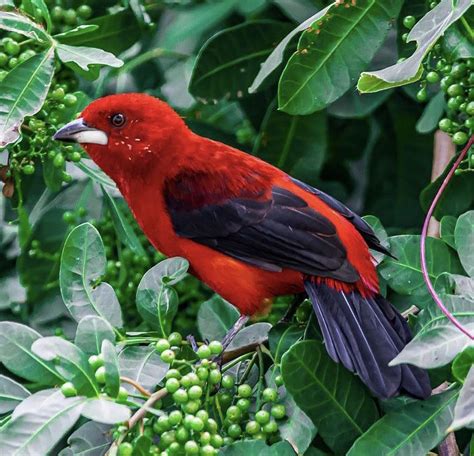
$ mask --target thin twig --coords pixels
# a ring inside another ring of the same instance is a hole
[[[124,376],[121,376],[120,379],[121,382],[127,383],[131,385],[137,390],[144,395],[148,397],[150,397],[152,394],[138,383],[132,379]]]
[[[152,408],[154,404],[167,395],[169,393],[164,387],[151,395],[141,408],[137,410],[133,416],[130,419],[127,424],[129,429],[133,428],[138,422],[144,418],[150,408]]]

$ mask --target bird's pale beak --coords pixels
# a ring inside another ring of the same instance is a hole
[[[53,135],[53,139],[61,141],[70,142],[85,143],[103,145],[107,145],[108,141],[108,136],[104,131],[89,126],[81,117],[68,123],[61,128]]]

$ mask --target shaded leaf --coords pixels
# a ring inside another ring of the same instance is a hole
[[[430,99],[424,110],[422,115],[418,121],[416,125],[416,131],[423,134],[433,132],[437,127],[439,121],[443,115],[446,105],[444,97],[444,93],[440,90],[434,97]]]
[[[474,242],[474,211],[469,211],[458,218],[455,229],[455,242],[458,254],[462,265],[468,274],[472,277],[474,277],[474,248],[473,250]]]
[[[290,444],[286,442],[282,442],[276,443],[271,446],[269,446],[260,440],[249,440],[245,441],[241,441],[235,442],[223,448],[219,453],[224,456],[247,456],[251,455],[268,456],[294,456],[295,453]]]
[[[463,295],[467,297],[471,297],[474,296],[474,279],[463,275],[444,273],[437,277],[435,284],[435,289],[438,294],[442,294]]]
[[[390,245],[387,233],[381,222],[377,217],[370,215],[362,217],[365,221],[370,225],[376,236],[379,240],[381,245],[386,248],[390,250]],[[371,250],[371,254],[375,259],[378,265],[384,258],[386,256],[382,253]]]
[[[453,421],[449,427],[450,432],[456,430],[466,427],[472,429],[474,426],[474,367],[471,367],[460,392],[458,400],[454,409],[454,417]]]
[[[471,368],[474,364],[474,346],[470,346],[457,355],[452,364],[452,372],[456,379],[463,383],[467,376]]]
[[[108,283],[102,283],[96,287],[92,286],[105,274],[106,262],[104,246],[99,233],[90,223],[84,223],[73,229],[65,241],[62,253],[59,279],[62,297],[66,305],[74,318],[79,321],[84,317],[90,315],[97,315],[107,320],[115,327],[121,327],[123,323],[120,306],[114,291]]]
[[[363,434],[378,419],[378,414],[375,402],[358,378],[345,369],[342,365],[334,363],[327,355],[322,343],[315,341],[302,341],[293,346],[282,358],[281,369],[285,385],[297,404],[312,420],[326,444],[336,453],[343,453],[348,450],[354,440]]]
[[[98,355],[101,351],[102,343],[104,340],[108,340],[113,343],[115,342],[115,334],[111,325],[104,319],[98,316],[90,315],[81,319],[78,325],[74,342],[79,348],[89,355]]]
[[[474,57],[474,45],[471,40],[470,40],[460,32],[456,24],[453,26],[448,28],[444,34],[442,42],[443,54],[447,57],[449,56],[452,61],[463,58],[470,58]]]
[[[89,399],[83,406],[81,414],[86,417],[96,422],[104,424],[114,424],[123,422],[129,419],[131,415],[130,409],[126,406],[106,399],[99,398],[97,399]]]
[[[321,22],[312,24],[301,36],[297,50],[289,60],[281,76],[278,91],[278,107],[289,114],[308,114],[320,110],[340,97],[352,86],[360,72],[366,68],[383,42],[393,21],[398,15],[403,2],[399,0],[383,3],[372,0],[357,1],[357,6],[333,5]]]
[[[83,46],[72,46],[64,44],[58,44],[56,50],[59,58],[62,62],[67,63],[73,62],[79,66],[83,71],[89,71],[89,66],[94,65],[109,66],[117,68],[123,65],[123,61],[117,58],[111,53],[98,48],[87,47]]]
[[[426,454],[445,437],[447,428],[451,422],[455,403],[460,391],[454,389],[443,393],[432,396],[426,400],[413,402],[395,411],[390,412],[378,421],[362,436],[356,441],[347,454],[347,456],[360,456],[370,454],[384,455],[415,456]]]
[[[440,222],[440,233],[441,239],[454,249],[456,249],[454,234],[457,219],[453,216],[447,215],[442,218]]]
[[[115,347],[111,341],[107,339],[102,341],[102,346],[101,353],[104,359],[105,377],[105,382],[108,395],[112,397],[116,397],[118,395],[120,386],[120,376],[118,359],[116,354]]]
[[[19,383],[3,375],[0,375],[0,415],[4,414],[11,411],[23,400],[30,395],[29,391]]]
[[[283,355],[300,339],[301,339],[304,333],[304,329],[293,324],[281,322],[272,327],[268,335],[269,343],[269,347],[274,359],[275,364],[279,364]]]
[[[227,348],[228,351],[232,351],[251,345],[263,344],[268,338],[268,333],[272,327],[270,323],[264,322],[259,322],[246,327],[239,331]]]
[[[103,456],[112,443],[112,434],[110,426],[90,421],[81,426],[70,435],[67,441],[69,446],[58,455],[61,456],[70,456],[74,455],[87,456]]]
[[[218,295],[214,295],[214,296],[200,305],[197,317],[197,325],[203,340],[222,340],[227,333],[237,320],[239,317],[239,311],[233,306]]]
[[[449,26],[461,17],[471,4],[471,0],[460,0],[454,8],[452,5],[452,0],[442,0],[438,5],[422,17],[409,33],[406,42],[416,41],[417,47],[416,51],[408,58],[391,66],[381,70],[370,72],[363,72],[360,77],[357,86],[360,91],[364,93],[369,92],[374,92],[411,83],[417,81],[421,76],[423,71],[422,64],[425,56]]]
[[[51,42],[52,40],[48,33],[40,26],[25,16],[14,12],[0,11],[0,29],[21,34],[26,36],[31,39],[45,43]]]

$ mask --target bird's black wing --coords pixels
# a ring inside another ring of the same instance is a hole
[[[225,198],[222,202],[211,204],[201,204],[197,207],[191,208],[187,203],[187,195],[165,190],[165,199],[174,228],[178,235],[210,247],[225,254],[266,270],[280,271],[284,268],[290,268],[309,275],[328,277],[347,282],[354,283],[359,279],[359,274],[347,259],[346,249],[339,238],[335,227],[332,222],[308,206],[306,202],[288,190],[274,186],[270,197],[266,199],[242,197],[238,198]]]

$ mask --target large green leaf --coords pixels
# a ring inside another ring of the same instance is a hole
[[[187,272],[189,265],[185,259],[177,257],[164,260],[147,271],[140,282],[138,287],[136,300],[139,313],[150,326],[159,330],[162,336],[167,336],[171,330],[171,325],[178,309],[178,296],[172,285],[183,279]]]
[[[38,112],[43,104],[52,80],[54,67],[54,50],[51,48],[30,58],[17,66],[7,74],[7,76],[0,83],[0,149],[5,146],[18,140],[20,136],[20,127],[25,117],[33,115]]]
[[[61,392],[56,390],[49,390],[47,395],[42,391],[26,399],[25,402],[31,400],[35,407],[26,407],[22,413],[14,412],[12,420],[5,426],[0,429],[0,454],[12,456],[41,455],[47,455],[61,439],[73,426],[80,416],[84,398],[79,397],[71,398],[65,398]],[[35,395],[40,395],[41,401],[35,401]]]
[[[33,353],[34,353],[46,361],[55,362],[55,368],[64,378],[73,383],[79,393],[88,396],[97,396],[99,392],[95,379],[93,371],[88,362],[88,358],[83,351],[72,343],[60,337],[53,336],[39,339],[33,343],[32,348]]]
[[[262,124],[260,132],[254,148],[254,154],[287,172],[294,177],[310,183],[316,181],[326,156],[327,146],[326,134],[327,130],[326,113],[320,112],[305,116],[293,116],[277,110],[273,102],[269,107]]]
[[[58,456],[102,456],[110,446],[113,440],[109,425],[89,421],[81,426],[70,435],[67,441],[70,446],[60,452]]]
[[[269,446],[264,442],[260,440],[251,440],[245,441],[239,441],[227,446],[219,452],[220,455],[225,456],[248,456],[252,455],[267,456],[296,456],[294,451],[288,442],[279,442]]]
[[[440,235],[441,239],[454,249],[456,249],[454,234],[457,220],[455,216],[443,216],[440,222]]]
[[[399,0],[382,3],[375,0],[363,0],[347,8],[342,5],[332,7],[321,22],[315,23],[303,33],[298,44],[298,49],[289,60],[281,76],[278,91],[278,107],[289,114],[307,114],[320,110],[340,97],[352,86],[356,78],[366,67],[382,44],[393,21],[398,15],[403,2]]]
[[[411,83],[417,81],[421,76],[423,72],[422,63],[425,56],[450,25],[460,18],[471,5],[471,0],[459,0],[455,6],[451,0],[442,0],[438,5],[427,13],[413,28],[410,32],[407,38],[407,42],[416,41],[417,45],[417,49],[410,57],[387,68],[378,71],[368,72],[363,72],[359,78],[358,89],[362,92],[374,92]]]
[[[104,246],[99,233],[90,223],[84,223],[72,230],[65,242],[61,258],[60,281],[61,294],[66,305],[77,322],[87,315],[97,315],[107,320],[115,327],[121,327],[123,323],[120,306],[114,291],[110,285],[106,283],[96,284],[105,273],[106,263]]]
[[[420,313],[416,322],[416,334],[412,341],[408,344],[390,364],[410,363],[425,368],[434,368],[444,366],[453,360],[455,356],[467,347],[474,345],[473,341],[466,335],[460,331],[448,320],[437,306],[433,304],[425,309]],[[441,300],[448,310],[470,331],[474,332],[474,302],[473,297],[445,295],[440,295]]]
[[[322,343],[314,341],[299,342],[286,352],[282,359],[281,368],[285,385],[299,407],[312,419],[325,443],[337,454],[345,453],[352,444],[354,440],[363,434],[378,418],[378,414],[375,402],[358,378],[345,369],[342,365],[334,363],[328,356]]]
[[[135,381],[148,390],[153,390],[155,387],[164,377],[169,368],[167,364],[162,361],[154,346],[129,346],[120,352],[118,359],[120,368],[121,375],[129,378]],[[125,388],[130,391],[134,391],[133,385],[124,384]]]
[[[438,294],[465,295],[463,296],[470,297],[474,296],[474,278],[468,277],[463,275],[455,274],[444,273],[437,277],[435,284],[435,289]]]
[[[82,415],[96,422],[106,424],[113,424],[125,422],[130,418],[131,412],[127,406],[120,404],[104,398],[94,398],[88,400],[84,405],[81,412]]]
[[[426,106],[424,110],[422,115],[416,124],[416,128],[417,132],[422,133],[429,133],[436,129],[439,121],[444,113],[446,106],[444,95],[443,91],[440,91],[432,98]]]
[[[98,316],[90,315],[81,319],[77,327],[75,338],[75,344],[86,353],[90,355],[98,355],[101,351],[103,340],[108,340],[115,343],[115,334],[112,327],[108,321]]]
[[[110,340],[106,339],[102,342],[101,354],[104,360],[105,376],[105,383],[108,395],[112,397],[116,397],[118,395],[120,386],[120,372],[118,359],[114,344]]]
[[[27,326],[12,322],[0,322],[0,362],[9,370],[13,373],[32,382],[36,382],[43,385],[52,385],[64,382],[64,378],[55,371],[53,363],[46,362],[34,353],[31,348],[33,343],[41,338],[40,334]]]
[[[347,454],[347,456],[365,456],[369,455],[386,456],[416,456],[425,455],[445,437],[447,429],[452,420],[454,407],[460,390],[453,390],[435,395],[426,400],[413,402],[394,411],[390,412],[378,421],[363,435],[357,440]]]
[[[196,97],[207,101],[221,99],[238,99],[248,95],[248,89],[259,70],[260,64],[272,51],[275,45],[279,41],[288,33],[290,26],[286,23],[262,20],[261,21],[247,22],[221,31],[208,40],[201,49],[196,60],[190,84],[190,92]]]
[[[408,295],[416,298],[418,307],[424,307],[432,302],[422,275],[420,259],[420,236],[416,235],[400,235],[389,238],[391,252],[397,259],[387,257],[379,268],[379,272],[393,290],[402,295]],[[463,274],[463,269],[455,253],[441,240],[434,238],[428,237],[426,244],[426,255],[429,275],[433,283],[441,273],[448,272],[455,274]]]
[[[453,26],[448,28],[445,33],[443,37],[442,43],[443,51],[443,55],[450,57],[452,61],[463,58],[465,59],[474,57],[474,44],[472,40],[459,31],[458,24],[456,24]]]
[[[279,364],[283,355],[300,339],[301,339],[304,333],[304,328],[298,326],[294,324],[281,322],[271,328],[268,336],[269,342],[269,347],[274,359],[275,364]]]
[[[227,333],[239,317],[239,311],[233,306],[218,295],[214,295],[214,296],[200,305],[197,317],[197,325],[202,338],[209,340],[221,340]]]
[[[25,387],[13,380],[3,375],[0,375],[0,415],[2,415],[13,410],[20,402],[30,395],[29,391]]]
[[[453,362],[451,367],[454,377],[462,383],[464,382],[471,368],[474,364],[474,346],[470,346],[457,355]]]
[[[21,34],[26,36],[31,39],[45,43],[52,42],[51,38],[40,25],[32,21],[25,16],[14,12],[0,11],[0,29]]]
[[[454,419],[450,426],[450,430],[457,430],[465,427],[474,428],[474,366],[471,367],[460,392],[459,397],[454,410]]]
[[[62,62],[67,63],[73,63],[79,66],[83,71],[89,71],[89,66],[92,65],[109,66],[117,68],[123,65],[123,61],[117,58],[111,53],[98,48],[87,47],[83,46],[72,46],[64,44],[58,44],[56,48],[57,55]]]
[[[474,211],[469,211],[458,218],[455,229],[455,243],[460,260],[467,273],[473,278],[474,276]]]

